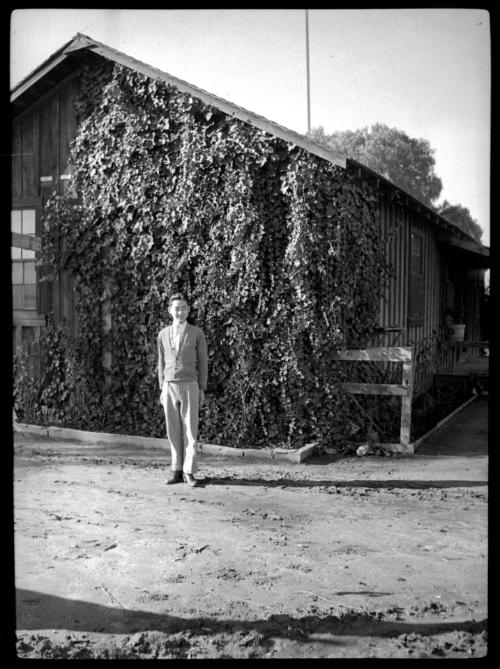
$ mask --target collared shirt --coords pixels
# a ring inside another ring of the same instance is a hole
[[[184,332],[186,328],[187,321],[185,321],[181,324],[176,326],[175,324],[172,326],[174,347],[177,354],[179,351],[180,341],[181,337]]]

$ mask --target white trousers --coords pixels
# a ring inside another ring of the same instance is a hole
[[[197,437],[199,418],[199,386],[197,381],[190,381],[172,382],[164,381],[160,399],[165,412],[167,436],[170,443],[171,453],[171,470],[176,471],[182,471],[186,474],[194,474],[197,469]]]

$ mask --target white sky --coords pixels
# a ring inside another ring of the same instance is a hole
[[[491,60],[489,12],[481,9],[357,9],[349,10],[309,10],[311,127],[322,125],[327,133],[348,129],[353,130],[379,122],[400,129],[412,137],[426,138],[435,150],[436,172],[444,184],[440,199],[467,207],[484,231],[482,242],[489,245]],[[11,83],[12,87],[79,32],[303,134],[307,129],[305,12],[299,9],[203,10],[161,10],[23,9],[13,11],[11,23]]]

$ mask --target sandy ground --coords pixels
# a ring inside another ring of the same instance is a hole
[[[22,658],[414,658],[483,658],[487,651],[487,461],[483,423],[476,420],[474,448],[459,450],[457,455],[422,450],[415,457],[311,458],[299,464],[202,455],[199,474],[203,487],[193,489],[184,484],[165,486],[170,459],[166,452],[41,440],[15,435],[15,551],[17,619],[17,655]],[[487,403],[477,402],[473,411],[485,414]]]

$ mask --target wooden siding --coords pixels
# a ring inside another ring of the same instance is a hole
[[[401,224],[399,213],[393,203],[381,198],[380,217],[381,233],[385,238],[389,237],[390,241],[387,246],[386,259],[393,269],[393,273],[389,280],[380,304],[380,314],[379,325],[386,331],[378,345],[392,346],[405,345],[405,317],[407,310],[407,291],[403,290],[401,282],[407,271],[408,258],[406,253],[408,241],[405,226]]]
[[[23,173],[22,169],[23,163],[22,124],[14,124],[12,131],[12,194],[13,200],[21,200],[23,197]]]
[[[76,112],[75,103],[78,92],[76,77],[72,75],[12,121],[12,208],[32,207],[36,209],[36,234],[41,235],[41,215],[44,204],[54,191],[61,193],[67,186],[67,180],[60,177],[69,173],[68,165],[70,144],[76,130]],[[39,335],[40,331],[39,323],[45,322],[44,314],[52,311],[56,325],[63,318],[72,328],[74,324],[73,309],[73,282],[69,272],[64,272],[51,284],[39,285],[37,312],[29,314],[37,323],[35,332]],[[27,325],[20,312],[16,312],[14,319],[14,327],[35,327],[35,325]],[[37,270],[40,277],[44,275],[48,268],[44,267]],[[21,340],[17,329],[17,342]]]
[[[76,129],[76,114],[75,103],[78,93],[76,77],[71,77],[64,82],[13,121],[13,147],[12,184],[14,200],[41,197],[40,177],[52,177],[52,182],[42,181],[42,188],[61,191],[60,176],[68,173],[69,146]]]
[[[369,345],[388,346],[413,346],[417,355],[426,336],[439,324],[439,296],[436,300],[436,282],[439,261],[432,227],[428,221],[420,219],[419,215],[405,207],[394,203],[384,193],[380,193],[380,218],[381,234],[389,240],[387,248],[387,259],[393,270],[380,304],[380,314],[379,323],[382,333],[372,340]],[[421,324],[410,324],[409,319],[409,307],[411,268],[411,240],[412,228],[422,236],[423,272],[424,276],[423,291],[423,316]],[[392,363],[384,366],[388,376],[397,374],[396,366]],[[415,379],[419,381],[419,368],[415,372]]]
[[[33,378],[39,378],[44,367],[43,360],[40,349],[39,341],[45,322],[38,322],[33,319],[31,321],[27,320],[22,324],[16,325],[13,329],[13,349],[15,353],[19,348],[23,348],[27,352],[28,358],[27,357],[28,374]]]
[[[481,322],[480,317],[484,275],[482,270],[467,270],[466,266],[458,264],[448,257],[447,247],[439,243],[439,231],[424,214],[395,203],[381,191],[379,200],[381,234],[388,239],[386,258],[392,267],[393,271],[380,302],[380,314],[379,319],[380,333],[368,341],[366,346],[413,346],[417,356],[416,376],[417,390],[424,387],[432,378],[439,360],[437,338],[442,336],[446,308],[452,306],[453,310],[462,313],[466,327],[466,340],[481,340]],[[409,318],[409,305],[411,272],[411,238],[412,230],[422,237],[423,282],[423,311],[421,320],[412,322]],[[388,363],[385,367],[387,371],[393,370],[394,364]]]
[[[57,138],[53,134],[53,126],[52,105],[48,104],[44,104],[39,108],[40,130],[40,145],[39,149],[40,163],[40,173],[41,177],[52,177],[56,176],[54,172],[53,159],[53,145],[57,142]],[[44,184],[48,182],[41,182]]]
[[[39,195],[39,177],[38,170],[39,164],[37,147],[38,139],[38,115],[33,115],[30,117],[25,117],[21,125],[22,145],[22,198],[37,198]]]
[[[427,211],[410,206],[403,193],[401,202],[396,204],[387,189],[379,184],[380,233],[390,238],[386,248],[387,258],[394,270],[380,302],[379,324],[382,332],[366,344],[375,347],[413,346],[417,355],[422,345],[433,338],[441,329],[447,304],[459,305],[465,314],[468,339],[481,339],[479,316],[481,307],[482,281],[483,271],[469,271],[448,259],[444,245],[438,243],[438,229],[431,221]],[[12,134],[12,190],[14,207],[37,207],[37,234],[40,235],[40,212],[53,190],[62,193],[68,182],[60,177],[68,174],[69,147],[76,129],[75,103],[78,92],[76,72],[59,83],[13,121]],[[412,229],[418,230],[423,240],[424,311],[421,324],[409,324],[410,241]],[[72,277],[66,271],[51,285],[45,284],[38,311],[45,313],[52,310],[56,324],[63,318],[75,328]],[[387,361],[388,369],[395,364]],[[38,313],[34,318],[44,318]]]
[[[440,259],[433,226],[427,220],[416,213],[396,205],[381,197],[381,224],[382,234],[392,236],[388,245],[388,259],[393,269],[393,275],[390,279],[381,304],[380,326],[391,332],[393,339],[395,330],[400,340],[396,344],[404,346],[417,346],[438,327],[441,319],[440,282]],[[413,325],[408,323],[409,309],[409,297],[411,232],[414,228],[422,237],[423,271],[424,275],[423,292],[424,303],[422,323]],[[387,341],[386,345],[395,345],[395,341],[391,344]]]
[[[77,95],[77,89],[76,80],[68,81],[67,86],[61,90],[59,97],[59,107],[60,111],[59,128],[59,134],[60,138],[59,145],[59,176],[68,174],[69,170],[68,164],[70,143],[74,136],[76,131],[76,115],[74,103]],[[61,189],[66,185],[59,183]]]

